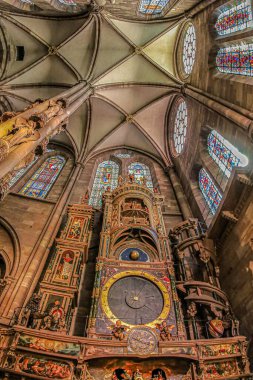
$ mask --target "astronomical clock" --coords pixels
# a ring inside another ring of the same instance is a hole
[[[134,352],[140,355],[146,355],[157,351],[159,334],[162,325],[170,336],[180,340],[184,338],[185,334],[179,301],[175,287],[174,273],[170,253],[169,243],[163,222],[161,208],[163,201],[161,196],[150,191],[147,187],[134,183],[127,183],[123,186],[119,186],[113,193],[104,193],[104,216],[96,275],[96,279],[93,294],[93,302],[88,331],[88,336],[94,338],[112,336],[120,340],[127,339],[129,352]]]

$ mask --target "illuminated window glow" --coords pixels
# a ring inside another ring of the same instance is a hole
[[[200,189],[209,208],[213,216],[216,212],[222,199],[222,196],[215,184],[210,176],[204,168],[202,168],[199,173],[199,185]]]
[[[253,44],[243,44],[241,45],[237,45],[221,48],[219,50],[217,54],[216,60],[216,64],[217,68],[220,72],[225,73],[240,75],[253,76]]]
[[[192,71],[195,60],[196,54],[196,34],[195,29],[193,25],[190,25],[186,31],[184,39],[183,50],[183,63],[185,74],[189,75]]]
[[[248,1],[237,2],[232,6],[228,6],[219,16],[215,24],[215,27],[219,35],[228,35],[232,33],[244,30],[251,26],[252,26],[252,11],[251,4],[250,0],[246,0]]]
[[[142,185],[143,181],[144,176],[146,180],[146,185],[148,188],[153,189],[153,184],[151,175],[150,170],[148,166],[142,163],[137,162],[133,162],[128,168],[128,172],[129,174],[133,174],[136,182]]]
[[[37,170],[31,178],[18,193],[28,196],[36,198],[45,198],[55,182],[57,178],[64,166],[66,162],[65,158],[59,155],[55,156],[52,156],[46,159],[39,169]]]
[[[162,13],[163,9],[166,7],[170,0],[141,0],[139,8],[139,12],[144,14],[147,15],[153,15]]]
[[[228,141],[222,137],[219,133],[213,130],[208,137],[208,150],[210,155],[213,159],[218,165],[228,178],[229,178],[234,167],[241,166],[239,167],[244,167],[248,165],[248,158],[244,155],[235,147]]]
[[[14,175],[9,183],[9,186],[10,188],[23,176],[30,168],[38,159],[38,156],[35,156],[34,160],[28,165],[26,167],[22,168],[16,172],[16,174]]]
[[[119,167],[114,161],[104,161],[98,165],[92,189],[91,195],[89,200],[89,204],[95,207],[102,207],[102,196],[103,192],[109,188],[113,190],[117,187],[118,183]]]
[[[188,115],[186,102],[183,99],[178,106],[178,107],[175,120],[174,131],[173,137],[175,150],[179,154],[181,153],[184,147],[185,142],[186,138],[188,121]]]

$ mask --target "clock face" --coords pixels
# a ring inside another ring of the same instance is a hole
[[[152,322],[158,318],[163,311],[164,303],[164,299],[161,291],[155,284],[148,279],[136,276],[127,276],[129,277],[124,277],[115,282],[111,287],[108,293],[108,304],[114,316],[121,321],[131,325],[143,325]]]
[[[137,353],[140,355],[144,355],[152,353],[152,352],[156,351],[157,345],[157,339],[155,335],[152,331],[147,328],[135,328],[130,331],[128,338],[128,350],[131,352]]]

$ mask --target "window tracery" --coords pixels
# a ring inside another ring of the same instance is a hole
[[[253,44],[246,43],[241,45],[234,45],[226,47],[220,48],[217,54],[216,59],[216,66],[219,71],[223,73],[226,73],[240,75],[253,76]]]
[[[239,150],[228,141],[222,137],[219,133],[214,130],[208,135],[208,151],[210,155],[213,159],[218,165],[228,178],[229,178],[234,167],[240,166],[244,167],[248,165],[248,159],[246,156],[239,152]]]
[[[118,182],[119,168],[118,164],[113,161],[104,161],[98,165],[95,177],[93,184],[91,195],[89,200],[89,204],[96,207],[102,207],[102,194],[107,188],[111,188],[113,191],[117,186]]]
[[[177,153],[178,154],[180,154],[183,150],[186,139],[187,130],[188,122],[188,113],[187,106],[186,102],[183,100],[179,103],[178,107],[175,120],[174,131],[173,136],[174,146]]]
[[[252,9],[250,0],[245,1],[236,2],[232,7],[231,5],[227,6],[225,10],[219,15],[215,24],[215,29],[219,35],[224,36],[240,31],[247,29],[250,26],[252,26]]]
[[[205,200],[213,216],[216,212],[222,199],[222,195],[214,183],[214,182],[211,177],[208,173],[204,168],[202,168],[199,173],[199,186]]]
[[[39,169],[37,170],[20,191],[19,193],[28,196],[36,198],[45,198],[53,185],[64,166],[66,162],[65,157],[58,155],[52,156],[46,159]]]
[[[166,7],[170,0],[141,0],[139,7],[139,12],[146,15],[153,15],[162,13],[163,9]]]
[[[143,180],[145,176],[146,182],[146,186],[151,189],[153,190],[153,184],[150,170],[148,166],[142,163],[138,162],[134,162],[128,166],[128,173],[134,175],[135,181],[136,182],[140,184],[143,184]]]
[[[184,37],[183,50],[183,65],[185,73],[185,74],[189,75],[192,71],[195,60],[196,54],[196,34],[194,25],[190,24],[187,29]]]

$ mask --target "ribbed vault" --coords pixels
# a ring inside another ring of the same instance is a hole
[[[49,98],[57,95],[80,81],[87,81],[93,88],[93,95],[69,118],[67,127],[68,143],[71,141],[77,155],[84,153],[86,158],[102,150],[122,146],[130,147],[153,155],[167,165],[170,160],[166,153],[165,115],[172,96],[177,92],[181,84],[175,73],[174,62],[174,52],[179,29],[183,20],[160,20],[149,24],[141,22],[119,20],[102,11],[98,13],[94,12],[87,17],[77,17],[73,19],[49,19],[19,15],[4,14],[0,25],[14,52],[16,46],[24,46],[25,55],[23,60],[17,61],[13,54],[2,71],[1,94],[8,100],[14,109],[21,110],[39,97]],[[62,136],[62,142],[67,140]]]

